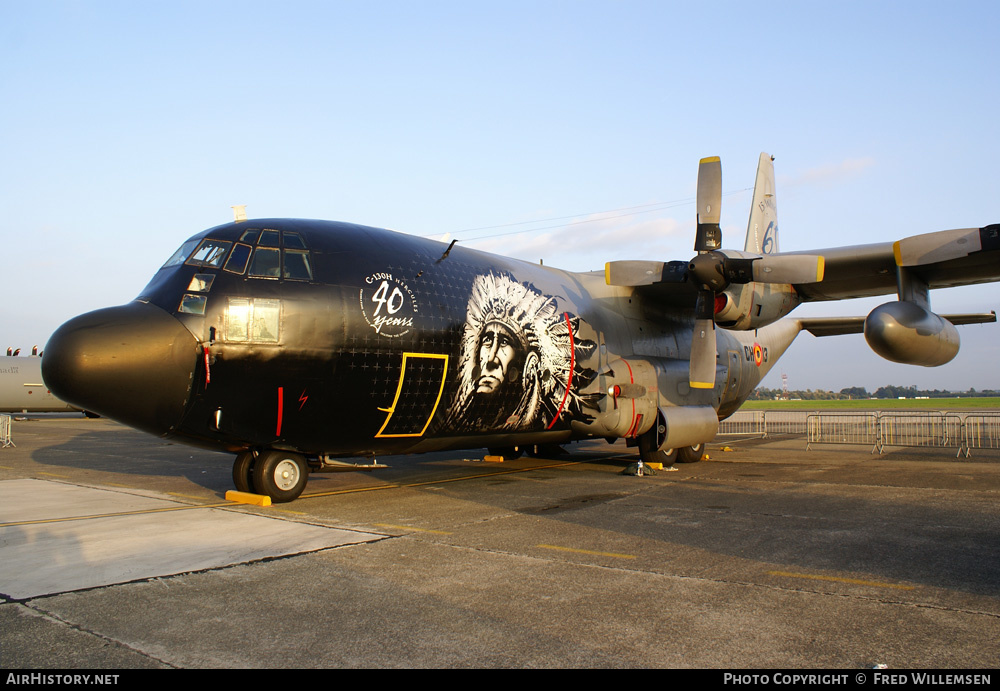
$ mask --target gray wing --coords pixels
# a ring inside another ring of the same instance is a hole
[[[922,279],[932,289],[976,284],[1000,280],[1000,223],[980,228],[947,230],[908,237],[895,243],[884,243],[790,253],[799,254],[822,255],[825,260],[823,281],[795,285],[795,289],[805,301],[821,301],[874,296],[895,292],[897,287],[897,267],[905,267]]]

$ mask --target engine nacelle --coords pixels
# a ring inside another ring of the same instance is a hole
[[[785,316],[800,304],[801,300],[790,285],[750,283],[748,284],[734,284],[718,295],[716,307],[715,321],[721,327],[733,330],[752,330],[771,324]]]
[[[960,340],[957,330],[949,321],[915,303],[907,301],[898,301],[884,304],[874,309],[865,320],[864,335],[871,348],[883,358],[896,362],[930,367],[942,365],[953,359],[959,350]]]
[[[678,406],[676,407],[659,407],[657,422],[657,434],[658,448],[661,450],[687,447],[711,441],[717,434],[719,426],[718,416],[714,408],[707,406]]]

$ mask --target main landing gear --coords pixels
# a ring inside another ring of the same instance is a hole
[[[245,451],[238,454],[233,464],[233,481],[238,491],[266,495],[275,503],[284,503],[292,501],[301,494],[308,480],[309,468],[304,457],[296,453],[277,450]]]
[[[705,443],[680,448],[664,449],[659,448],[660,440],[657,436],[665,433],[665,429],[657,425],[638,437],[638,444],[641,461],[646,464],[659,463],[665,468],[672,466],[675,462],[682,463],[694,463],[703,459],[705,452]]]

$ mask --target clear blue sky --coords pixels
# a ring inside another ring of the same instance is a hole
[[[247,204],[250,217],[294,216],[352,221],[422,235],[451,233],[467,245],[576,270],[600,269],[606,260],[637,258],[687,259],[692,254],[696,161],[707,154],[723,158],[725,246],[742,248],[757,157],[764,150],[776,157],[781,246],[785,251],[892,240],[911,234],[1000,222],[1000,53],[996,39],[1000,8],[997,2],[676,3],[662,2],[474,2],[72,2],[0,0],[0,231],[3,241],[2,343],[29,349],[75,314],[130,300],[186,236],[231,219],[231,204]],[[888,383],[935,388],[1000,388],[1000,326],[962,327],[963,349],[954,362],[936,370],[891,365],[869,352],[860,335],[818,339],[803,333],[764,385],[777,387],[783,370],[793,388],[877,387]],[[992,285],[935,292],[932,305],[942,313],[1000,308],[1000,286]],[[804,314],[866,314],[876,302],[811,305]],[[660,203],[637,214],[599,212]],[[480,231],[472,229],[527,221],[538,223]],[[546,230],[471,240],[527,228]]]

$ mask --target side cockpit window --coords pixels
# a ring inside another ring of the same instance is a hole
[[[275,299],[253,298],[230,298],[228,302],[224,335],[225,340],[232,342],[263,343],[277,343],[279,339],[280,311],[280,301]]]

